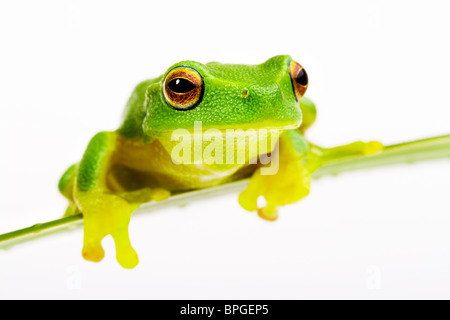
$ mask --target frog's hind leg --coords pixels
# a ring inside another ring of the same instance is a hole
[[[81,213],[78,207],[75,203],[74,198],[74,190],[77,167],[77,164],[74,164],[66,170],[66,171],[62,176],[59,182],[58,187],[59,191],[65,198],[69,200],[69,204],[64,214],[64,217],[75,215]]]

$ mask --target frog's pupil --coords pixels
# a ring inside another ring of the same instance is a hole
[[[195,89],[195,84],[188,80],[183,78],[178,78],[171,80],[168,85],[170,89],[171,90],[177,93],[186,93],[194,89]]]
[[[308,78],[307,74],[304,69],[301,69],[298,73],[296,79],[295,79],[297,83],[303,86],[306,86],[308,83]]]

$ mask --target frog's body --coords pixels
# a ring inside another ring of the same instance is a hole
[[[300,65],[287,56],[276,56],[262,64],[253,66],[210,63],[205,65],[191,61],[184,61],[174,65],[161,77],[142,82],[137,86],[127,104],[122,125],[116,132],[100,132],[92,139],[80,163],[71,167],[63,176],[59,185],[60,191],[71,201],[66,215],[83,212],[85,225],[83,256],[90,261],[99,261],[105,256],[100,242],[105,235],[111,234],[116,242],[117,258],[122,267],[133,268],[139,261],[129,241],[128,234],[128,225],[131,213],[141,204],[153,200],[163,200],[175,192],[210,187],[252,175],[248,188],[239,196],[239,202],[246,210],[257,211],[261,217],[272,220],[277,218],[276,207],[298,201],[309,193],[310,174],[335,154],[348,155],[377,152],[382,147],[377,143],[357,143],[333,149],[321,149],[305,141],[303,134],[316,118],[315,105],[309,100],[302,97],[308,84],[306,73]],[[184,146],[191,146],[188,156],[192,161],[182,163],[174,158],[174,151],[181,142],[188,138],[192,140]],[[226,146],[220,154],[216,148],[211,153],[211,142],[219,140]],[[221,137],[231,129],[237,130],[231,141],[231,145]],[[266,199],[267,205],[263,208],[257,208],[257,200],[261,195]],[[243,150],[244,157],[239,160],[235,153]],[[276,168],[268,173],[264,171],[272,168],[275,159]],[[173,133],[183,130],[176,140]],[[273,160],[271,164],[264,162],[264,158]],[[256,135],[247,135],[252,129]],[[204,140],[195,140],[200,135]]]

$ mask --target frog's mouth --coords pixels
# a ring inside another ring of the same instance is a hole
[[[276,131],[280,132],[288,130],[296,129],[300,127],[301,121],[293,124],[274,124],[273,121],[269,121],[261,123],[245,124],[237,126],[208,126],[208,128],[204,127],[201,121],[195,121],[193,127],[187,128],[181,128],[162,130],[155,130],[149,129],[145,130],[146,134],[152,137],[167,138],[176,135],[180,136],[187,135],[201,134],[205,137],[213,136],[219,133],[219,132],[224,135],[234,132],[236,133],[251,134],[251,132],[255,132],[260,135],[266,132],[272,132]]]

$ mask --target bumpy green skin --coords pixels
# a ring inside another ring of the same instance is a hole
[[[74,164],[66,170],[66,171],[62,176],[59,182],[58,187],[59,191],[67,198],[70,198],[70,190],[68,190],[68,189],[70,185],[74,180],[76,175],[76,167],[78,167]]]
[[[192,129],[195,121],[202,121],[203,128],[256,128],[267,128],[298,127],[302,122],[303,110],[305,114],[305,121],[301,128],[307,129],[314,121],[316,116],[315,106],[311,101],[305,98],[300,100],[300,107],[296,101],[289,72],[289,68],[292,58],[287,55],[281,55],[272,58],[261,64],[257,65],[223,64],[215,62],[204,64],[193,61],[183,61],[175,64],[168,68],[165,74],[156,78],[144,81],[137,85],[126,105],[123,122],[118,132],[127,139],[141,139],[147,141],[151,141],[153,137],[170,134],[174,130],[181,128]],[[190,67],[199,72],[203,79],[206,88],[201,104],[195,109],[183,111],[175,110],[169,107],[164,97],[162,87],[163,81],[168,72],[178,66]],[[99,133],[90,142],[80,165],[77,175],[77,185],[80,191],[89,191],[95,184],[101,164],[100,160],[104,155],[108,147],[106,133]],[[291,134],[294,138],[297,133]],[[302,145],[303,150],[307,145]]]
[[[144,81],[138,84],[131,95],[128,101],[124,112],[124,116],[123,123],[119,131],[124,137],[132,139],[135,138],[141,138],[143,135],[143,120],[147,113],[147,109],[148,103],[146,103],[145,98],[147,89],[150,85],[158,83],[162,80],[162,76],[157,78]]]
[[[123,135],[129,138],[138,138],[145,134],[149,136],[157,136],[179,128],[192,129],[194,122],[201,120],[204,128],[262,128],[292,126],[297,127],[302,121],[302,114],[294,95],[289,70],[289,66],[292,59],[289,55],[282,55],[271,58],[263,64],[255,65],[223,64],[215,62],[204,64],[192,61],[183,61],[171,66],[163,76],[155,79],[143,82],[137,86],[127,105],[124,122],[119,131]],[[195,69],[203,78],[205,86],[205,93],[201,103],[197,108],[181,112],[168,107],[162,91],[162,82],[166,74],[176,66],[186,66]],[[249,93],[244,96],[243,91]]]
[[[131,214],[140,204],[149,200],[161,200],[167,198],[171,192],[211,186],[252,174],[252,178],[248,188],[239,196],[239,202],[244,209],[257,212],[262,217],[271,221],[277,218],[276,208],[299,200],[309,193],[310,174],[317,166],[315,150],[319,150],[305,140],[303,133],[316,119],[315,105],[305,97],[297,101],[290,73],[291,56],[282,55],[274,57],[259,65],[222,64],[215,62],[204,64],[192,61],[182,61],[168,68],[164,75],[144,81],[137,85],[126,106],[122,126],[115,132],[100,132],[91,140],[80,163],[71,167],[61,178],[59,189],[71,202],[65,215],[83,212],[85,229],[83,255],[89,261],[100,261],[105,255],[100,243],[105,235],[111,234],[116,242],[117,258],[120,264],[126,268],[133,268],[139,261],[130,243],[128,236],[128,225]],[[264,169],[270,169],[269,165],[234,164],[230,166],[223,164],[208,165],[202,164],[175,165],[170,157],[170,137],[174,130],[181,129],[193,130],[195,121],[201,121],[203,129],[275,129],[282,134],[275,150],[279,150],[279,171],[271,175],[264,175]],[[163,84],[165,78],[172,69],[180,66],[191,68],[201,75],[204,85],[204,95],[199,105],[189,110],[174,110],[165,100]],[[143,184],[136,190],[123,183],[124,171],[128,181],[136,182],[142,178]],[[257,208],[257,199],[261,196],[265,197],[268,203],[265,208]]]
[[[100,132],[91,140],[86,150],[84,155],[83,160],[80,164],[79,169],[79,173],[77,179],[77,186],[79,190],[83,191],[87,191],[94,187],[98,177],[101,168],[102,160],[105,155],[108,151],[108,134],[104,132]]]

